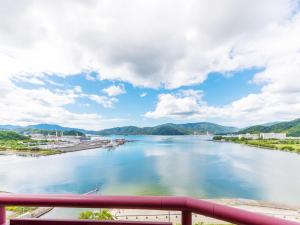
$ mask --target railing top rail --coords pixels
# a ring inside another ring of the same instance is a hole
[[[186,197],[168,196],[110,196],[88,195],[40,195],[6,194],[0,194],[0,206],[10,205],[31,206],[53,206],[57,207],[106,208],[143,209],[173,210],[184,211],[190,211],[199,214],[237,224],[254,225],[300,225],[299,223],[280,219],[231,207],[203,200]]]
[[[43,194],[39,195],[35,194],[30,195],[26,194],[0,194],[0,205],[5,205],[9,204],[27,206],[45,206],[68,207],[85,207],[118,208],[124,208],[131,209],[129,208],[142,209],[161,209],[176,210],[180,210],[185,203],[186,199],[185,197],[171,197],[149,196],[110,196],[88,195],[77,195],[51,194],[52,195]]]
[[[172,223],[168,222],[159,222],[139,221],[120,221],[116,220],[110,221],[104,220],[100,221],[90,220],[74,220],[66,219],[62,220],[52,219],[41,219],[37,220],[37,219],[26,218],[24,219],[11,219],[10,221],[10,225],[172,225]]]

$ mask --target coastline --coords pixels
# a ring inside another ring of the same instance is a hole
[[[34,157],[47,156],[61,154],[72,152],[81,151],[100,148],[107,149],[113,149],[128,142],[134,142],[131,140],[119,139],[116,139],[112,140],[104,140],[90,141],[79,143],[69,146],[57,147],[52,149],[48,149],[30,150],[24,151],[9,149],[11,150],[0,150],[0,155],[13,155],[27,157]]]
[[[49,150],[45,151],[41,150],[30,150],[26,151],[12,150],[1,150],[0,152],[0,156],[2,155],[4,156],[13,155],[27,157],[32,157],[47,156],[61,154],[64,152],[60,152],[56,150]]]
[[[288,146],[281,146],[285,144],[278,143],[274,144],[266,143],[267,142],[255,143],[259,140],[235,140],[227,139],[223,139],[221,140],[212,140],[210,141],[221,143],[232,143],[254,147],[267,150],[272,150],[286,152],[300,154],[300,147],[293,148],[293,147],[286,145]]]

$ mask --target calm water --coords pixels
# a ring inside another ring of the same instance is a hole
[[[100,149],[90,150],[46,157],[30,158],[14,156],[0,156],[0,190],[22,193],[84,193],[100,186],[102,194],[116,194],[157,195],[161,194],[172,195],[186,195],[207,198],[246,198],[296,204],[300,204],[300,155],[276,151],[258,149],[251,147],[228,143],[219,143],[208,141],[204,137],[194,136],[180,136],[176,137],[164,136],[127,136],[126,139],[134,139],[139,141],[127,144],[111,151]]]

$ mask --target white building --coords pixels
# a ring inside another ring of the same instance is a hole
[[[242,134],[238,135],[239,139],[243,138],[248,139],[254,139],[252,140],[256,139],[259,139],[260,135],[259,137],[259,134],[255,134],[245,133],[247,134]]]
[[[282,139],[280,140],[285,139],[287,138],[286,133],[260,133],[259,136],[261,139]]]
[[[31,134],[31,139],[36,140],[45,140],[46,138],[46,136],[42,134],[36,133],[35,134]]]

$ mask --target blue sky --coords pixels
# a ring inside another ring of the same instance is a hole
[[[289,120],[300,118],[300,23],[299,0],[254,0],[250,1],[230,0],[203,0],[199,1],[189,0],[142,1],[136,0],[63,1],[63,2],[49,0],[41,1],[28,0],[24,2],[4,0],[0,4],[0,9],[5,9],[0,14],[0,124],[28,125],[39,123],[53,123],[65,126],[98,130],[104,128],[127,125],[150,126],[169,122],[176,123],[207,121],[227,125],[241,127],[268,122]]]

